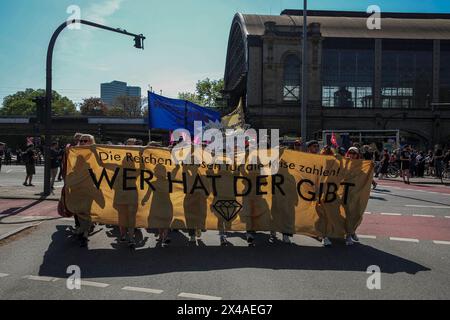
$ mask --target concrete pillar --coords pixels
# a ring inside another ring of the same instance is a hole
[[[373,106],[375,108],[381,108],[382,106],[382,95],[381,97],[382,89],[381,87],[382,83],[382,40],[380,39],[375,39],[375,51],[374,53],[375,57],[374,74],[374,79]]]
[[[432,99],[433,103],[439,103],[440,97],[439,98],[440,88],[440,50],[440,40],[433,40],[433,97]]]

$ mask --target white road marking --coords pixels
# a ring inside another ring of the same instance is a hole
[[[450,241],[432,241],[436,244],[439,244],[450,245]]]
[[[414,217],[422,217],[433,218],[436,216],[432,215],[427,215],[417,214],[413,214]]]
[[[102,283],[97,282],[87,281],[82,280],[81,283],[82,286],[88,286],[101,288],[105,288],[111,285],[108,284]]]
[[[365,214],[369,215],[373,213],[371,212],[365,212],[364,214]]]
[[[358,237],[362,239],[375,239],[378,237],[371,235],[359,235],[358,233]]]
[[[128,287],[123,287],[122,290],[131,291],[147,293],[158,294],[160,294],[164,292],[163,290],[152,289],[148,288],[130,287],[126,286]]]
[[[8,174],[10,173],[14,170],[9,170],[5,172]]]
[[[222,300],[222,298],[221,297],[217,297],[213,296],[196,294],[188,293],[181,293],[177,296],[184,298],[187,298],[205,300]]]
[[[6,277],[10,275],[5,273],[0,273],[0,278]]]
[[[22,277],[25,279],[37,281],[52,282],[56,281],[59,279],[57,278],[52,277],[38,276],[29,275]]]
[[[390,237],[390,240],[395,241],[411,242],[417,243],[420,241],[417,239],[406,238]]]
[[[450,218],[450,216],[445,216],[445,218]]]
[[[396,216],[400,216],[403,214],[397,213],[380,213],[381,215]]]
[[[450,206],[433,206],[417,205],[405,205],[405,207],[423,208],[427,208],[440,209],[450,209]]]
[[[24,216],[20,218],[22,219],[20,220],[30,220],[38,218],[39,217],[31,216]]]

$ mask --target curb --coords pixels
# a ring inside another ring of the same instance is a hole
[[[30,197],[22,197],[4,196],[0,196],[0,200],[35,200],[50,201],[54,201],[56,202],[60,200],[58,199],[48,198]]]
[[[0,241],[4,240],[25,230],[30,228],[35,227],[41,224],[43,222],[38,222],[40,223],[37,223],[25,226],[20,227],[5,234],[0,236]]]

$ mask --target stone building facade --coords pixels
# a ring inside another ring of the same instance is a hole
[[[370,30],[367,26],[367,14],[352,12],[320,11],[310,11],[308,21],[308,104],[307,108],[308,138],[320,138],[323,130],[400,130],[402,142],[429,147],[437,143],[450,145],[450,14],[410,14],[382,13],[381,30]],[[229,39],[225,75],[225,91],[229,106],[235,106],[242,96],[245,100],[247,121],[256,128],[280,129],[282,135],[300,136],[301,126],[301,94],[302,40],[303,22],[302,11],[286,10],[279,16],[236,14],[233,20]]]

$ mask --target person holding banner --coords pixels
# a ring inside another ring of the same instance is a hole
[[[320,146],[317,140],[312,140],[308,142],[307,142],[306,146],[307,150],[307,153],[315,154],[319,154],[320,150]],[[324,235],[322,239],[322,244],[326,247],[330,247],[332,244],[331,240],[327,237],[329,236]]]
[[[87,247],[89,234],[92,230],[93,225],[91,220],[90,211],[91,213],[93,203],[96,202],[101,208],[105,208],[105,200],[102,192],[92,185],[87,188],[84,182],[88,179],[90,166],[84,157],[80,155],[77,159],[71,172],[65,177],[65,182],[72,187],[70,187],[70,197],[74,197],[74,194],[77,194],[76,198],[72,198],[70,201],[81,205],[75,215],[78,216],[79,228],[75,232],[80,242],[80,247]],[[80,136],[79,143],[80,147],[95,145],[95,138],[91,135],[84,134]]]
[[[346,155],[346,158],[352,160],[357,160],[361,159],[361,156],[358,148],[354,147],[350,147]],[[346,245],[349,246],[350,246],[354,244],[354,242],[359,242],[359,238],[357,237],[356,233],[352,232],[352,234],[347,234],[346,237]]]

